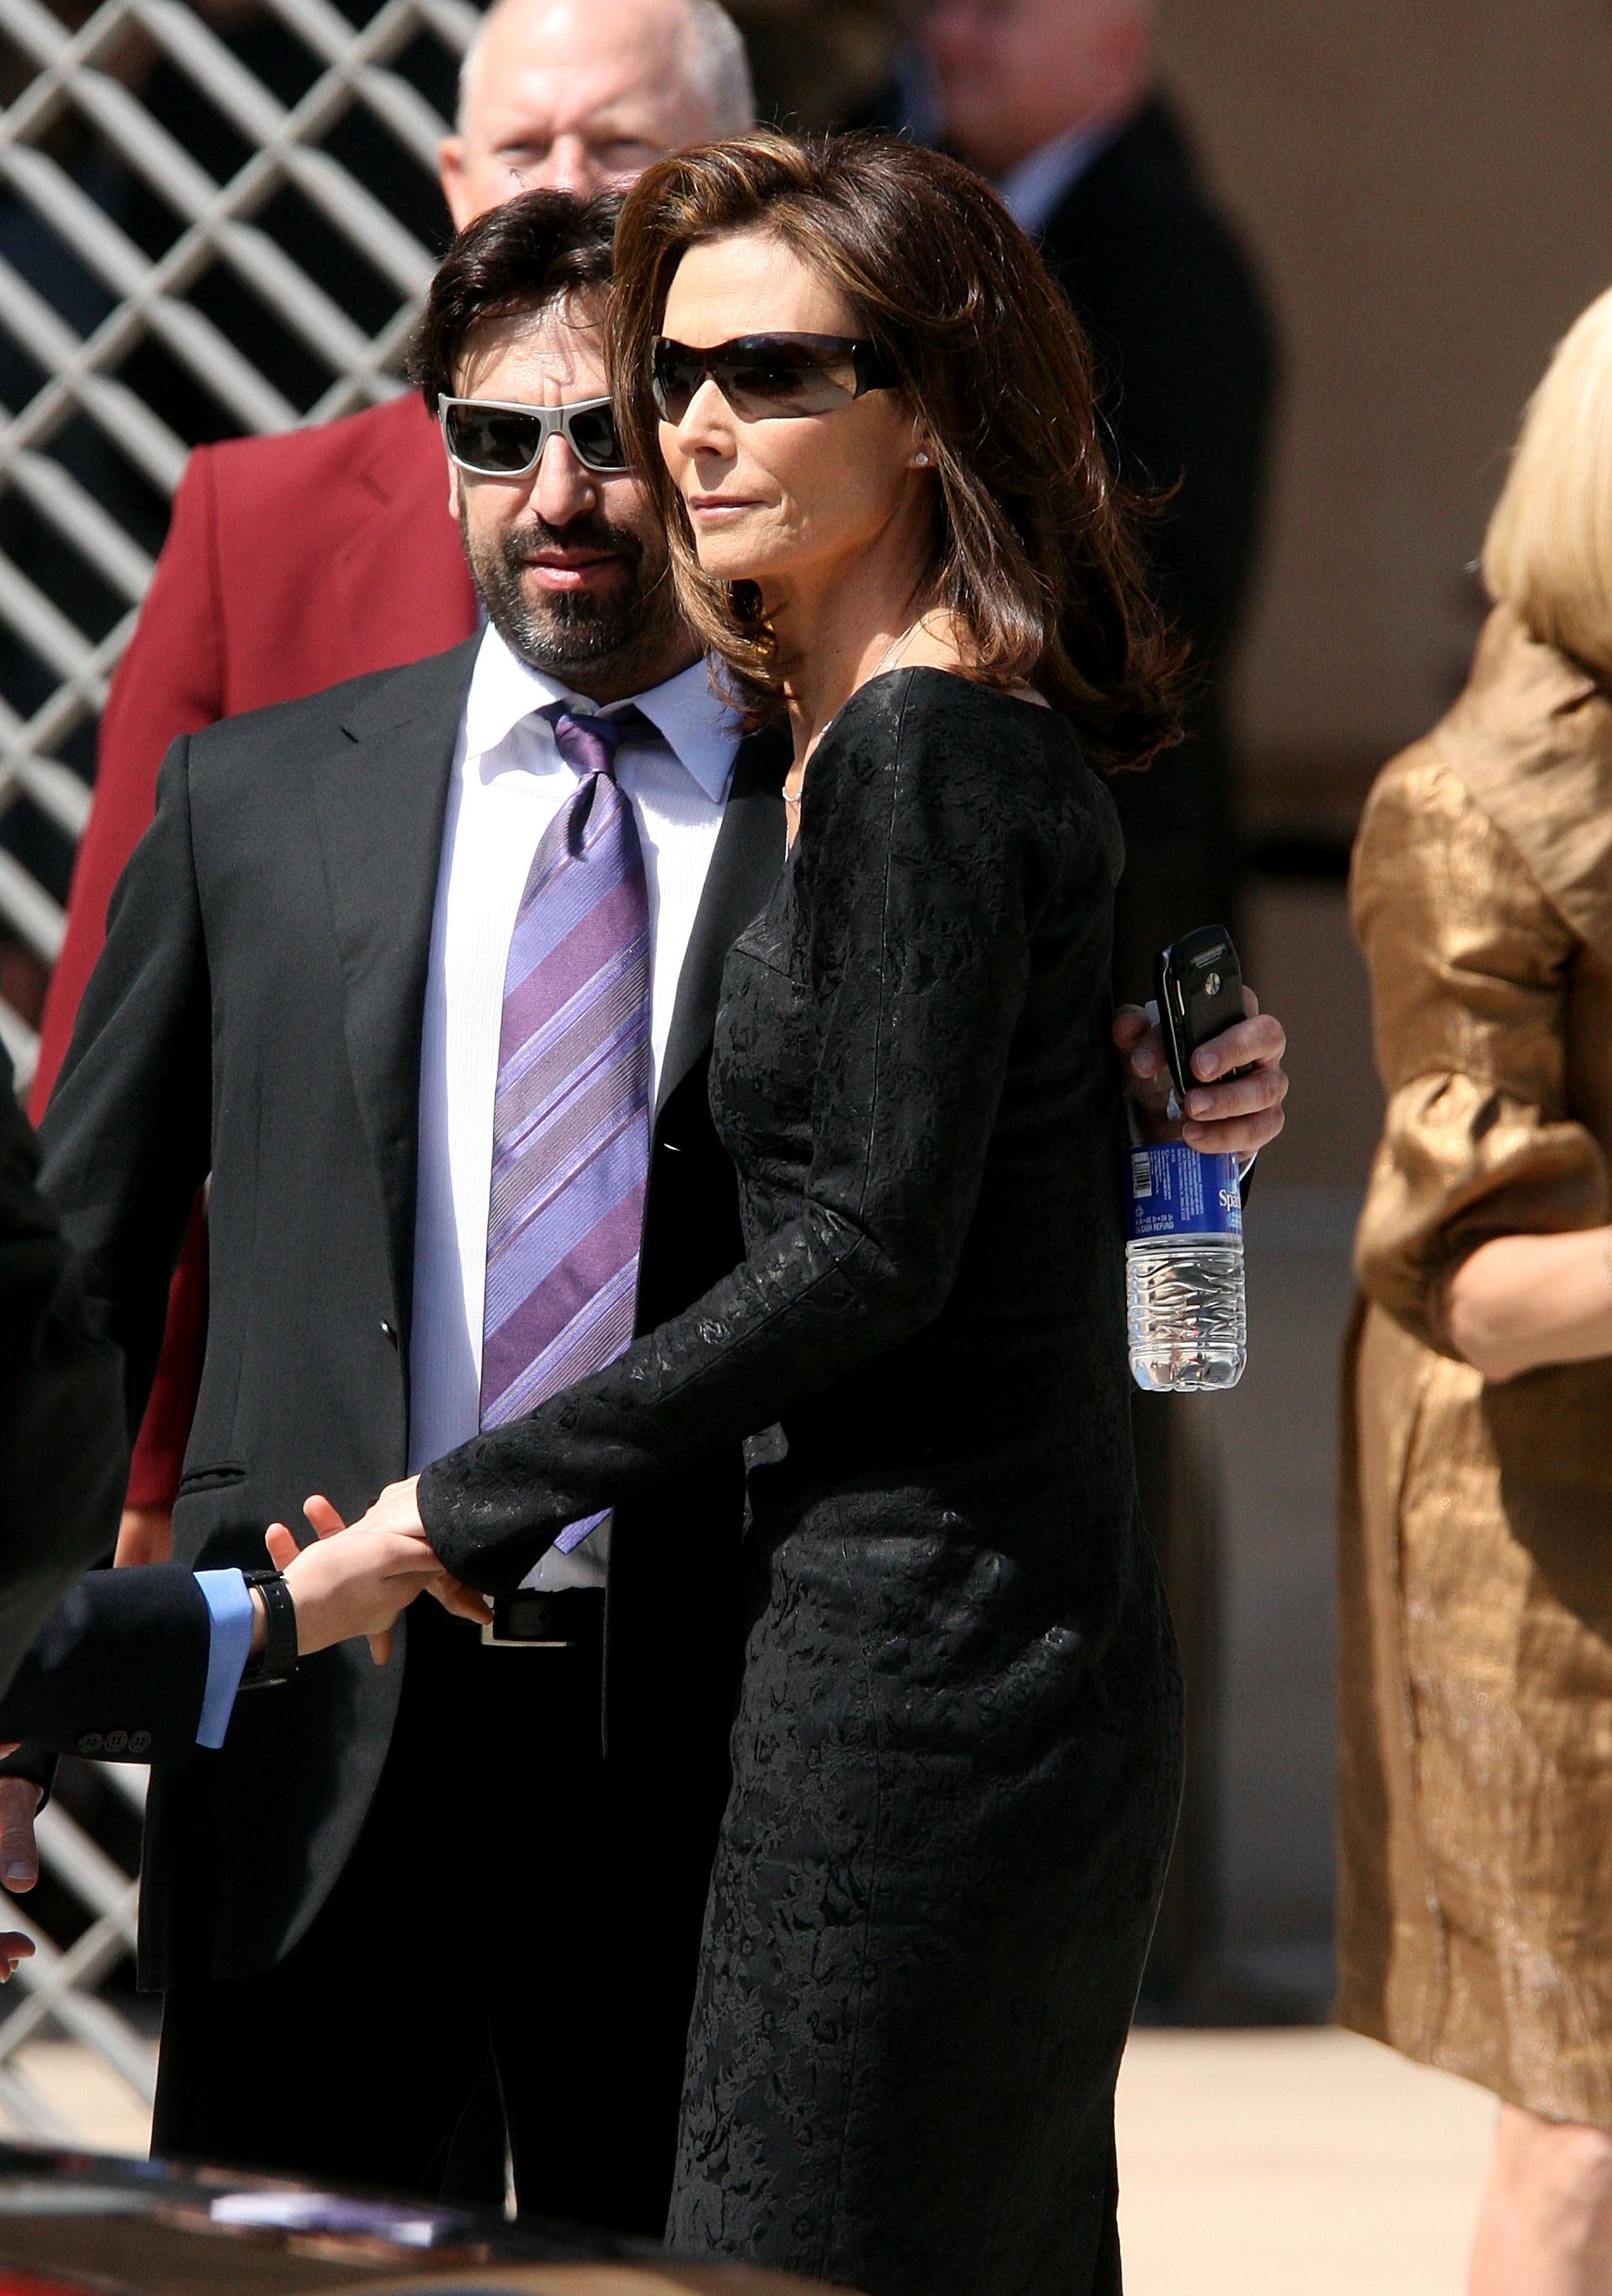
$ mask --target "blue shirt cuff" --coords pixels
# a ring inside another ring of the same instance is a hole
[[[210,1636],[207,1677],[195,1743],[215,1751],[222,1746],[251,1650],[255,1607],[240,1569],[197,1571],[193,1576],[210,1613]]]

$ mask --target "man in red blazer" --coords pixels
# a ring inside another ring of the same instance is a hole
[[[174,499],[169,533],[134,636],[114,678],[100,728],[95,801],[74,871],[65,938],[46,1001],[31,1110],[38,1119],[64,1056],[82,993],[103,942],[108,898],[153,812],[157,769],[170,741],[229,715],[300,697],[333,684],[438,652],[471,634],[478,611],[454,518],[442,442],[416,394],[410,393],[341,421],[276,437],[239,439],[195,450]],[[457,130],[441,144],[439,176],[455,230],[522,190],[545,186],[588,192],[623,185],[663,152],[745,128],[754,111],[739,35],[714,0],[497,0],[465,62]],[[168,1341],[134,1456],[118,1551],[119,1562],[164,1561],[170,1551],[171,1514],[199,1380],[206,1315],[206,1236],[200,1202],[172,1284]]]

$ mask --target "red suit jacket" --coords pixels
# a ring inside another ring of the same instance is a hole
[[[94,803],[71,881],[66,932],[45,1005],[32,1109],[37,1120],[66,1051],[82,992],[103,946],[108,900],[123,867],[154,815],[156,772],[172,739],[222,718],[443,651],[475,628],[477,603],[448,504],[448,470],[439,432],[415,393],[335,422],[271,438],[241,439],[195,450],[174,498],[169,532],[133,638],[116,672],[100,726]],[[206,1317],[206,1234],[199,1204],[173,1283],[164,1355],[134,1456],[128,1504],[170,1507],[176,1495],[198,1385]]]

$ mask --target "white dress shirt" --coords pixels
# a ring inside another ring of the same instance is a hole
[[[598,706],[522,661],[489,625],[473,668],[449,783],[424,1002],[418,1122],[418,1167],[410,1369],[409,1472],[415,1472],[479,1432],[482,1328],[494,1105],[506,969],[517,911],[539,841],[581,777],[559,756],[548,722],[532,713],[557,701],[585,715]],[[644,854],[650,920],[653,1077],[658,1086],[681,970],[723,814],[738,737],[735,721],[712,693],[703,662],[634,699],[664,739],[621,744],[615,767],[618,784],[631,804]],[[548,1553],[526,1583],[545,1587],[602,1584],[606,1525],[570,1555]]]

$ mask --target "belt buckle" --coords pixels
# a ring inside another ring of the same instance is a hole
[[[588,1600],[585,1590],[565,1589],[550,1592],[522,1587],[511,1595],[496,1599],[491,1617],[480,1629],[483,1645],[507,1650],[566,1649],[580,1646],[576,1634],[578,1594]]]

